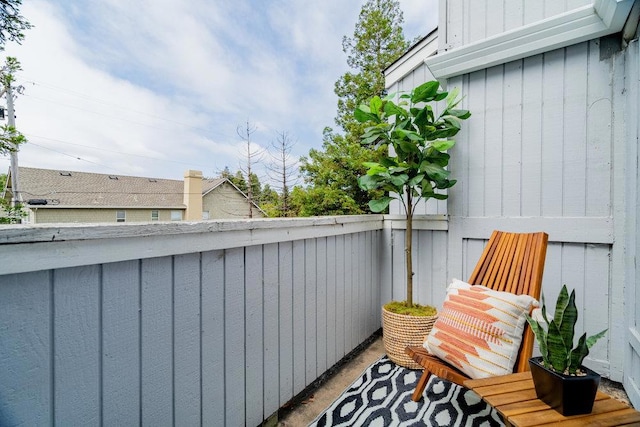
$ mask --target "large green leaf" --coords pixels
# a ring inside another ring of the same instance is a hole
[[[569,358],[569,363],[568,370],[569,374],[575,374],[580,367],[584,358],[589,354],[589,350],[586,344],[586,332],[580,338],[576,347],[570,351]]]
[[[558,324],[562,323],[562,318],[565,309],[569,302],[569,294],[566,285],[563,285],[557,299],[556,304],[554,316],[554,321]]]
[[[446,97],[447,106],[447,110],[449,110],[453,108],[459,101],[458,97],[460,90],[458,87],[456,87],[448,93]]]
[[[408,141],[399,141],[398,144],[401,150],[407,153],[418,153],[419,151],[419,147],[415,144]]]
[[[568,361],[568,354],[571,344],[568,347],[563,340],[559,330],[554,319],[548,324],[547,341],[547,345],[549,356],[549,360],[553,369],[558,372],[564,372],[567,367]]]
[[[542,293],[541,296],[541,303],[542,305],[541,312],[544,320],[548,325],[549,321],[547,314],[545,300],[544,293]]]
[[[448,127],[449,129],[459,131],[461,127],[460,123],[456,118],[450,117],[446,117],[442,119]]]
[[[421,172],[425,172],[431,179],[436,181],[445,179],[449,176],[450,172],[439,165],[431,163],[425,161],[421,164],[419,168]]]
[[[435,81],[429,81],[424,83],[413,90],[411,101],[412,103],[427,102],[433,100],[433,98],[437,93],[439,86],[439,82]]]
[[[380,161],[380,163],[384,166],[389,168],[393,167],[397,167],[399,165],[396,159],[395,159],[388,157],[383,157]]]
[[[360,188],[366,191],[374,190],[380,186],[380,180],[378,177],[370,175],[364,175],[360,177],[357,179]]]
[[[369,112],[363,111],[362,106],[361,106],[354,111],[354,118],[359,122],[364,123],[372,121],[377,123],[381,122],[378,116]]]
[[[586,343],[586,347],[591,348],[598,340],[604,336],[608,329],[606,329],[602,331],[587,338]]]
[[[424,173],[423,175],[422,173],[415,176],[408,181],[407,184],[410,187],[414,187],[420,184],[424,178]]]
[[[416,141],[416,142],[425,140],[425,139],[416,132],[412,130],[407,130],[401,129],[397,131],[398,134],[411,140],[412,141]]]
[[[444,91],[442,92],[438,92],[434,97],[434,101],[440,101],[448,97],[448,92],[444,92]]]
[[[428,194],[432,194],[433,192],[433,187],[430,180],[428,179],[423,179],[421,183],[420,182],[421,193],[425,195]]]
[[[452,179],[453,180],[444,179],[443,180],[439,180],[435,181],[436,183],[436,188],[441,189],[446,189],[451,187],[455,185],[457,181],[458,180]]]
[[[448,196],[447,194],[435,193],[428,193],[428,198],[433,198],[437,200],[445,200],[449,197]]]
[[[401,117],[406,117],[408,116],[408,112],[404,109],[398,106],[392,102],[387,102],[384,106],[384,111],[388,116],[397,115]]]
[[[369,145],[377,141],[380,137],[381,136],[377,134],[364,138],[363,136],[362,140],[362,144],[367,145]]]
[[[371,113],[378,115],[381,110],[382,110],[383,104],[382,100],[377,96],[375,96],[371,98],[369,105]]]
[[[385,197],[378,199],[369,201],[369,206],[372,211],[376,213],[382,212],[383,211],[388,207],[390,203],[395,198],[386,196]]]
[[[445,151],[451,148],[455,145],[455,141],[453,140],[437,140],[432,142],[431,141],[431,146],[440,152]]]
[[[566,304],[564,311],[563,311],[560,323],[556,323],[558,326],[559,332],[563,341],[567,347],[567,351],[569,351],[573,344],[575,324],[576,324],[578,316],[577,308],[575,302],[575,291],[572,291]]]
[[[391,175],[389,179],[389,183],[390,181],[396,188],[401,189],[407,182],[409,180],[409,176],[406,174],[401,174],[399,175]]]
[[[447,111],[448,114],[452,116],[456,117],[460,119],[468,119],[471,115],[471,114],[468,110],[464,110],[452,109]]]
[[[395,174],[399,173],[404,172],[409,168],[405,166],[391,166],[393,167],[389,167],[388,169],[391,174]]]
[[[536,320],[531,317],[525,313],[526,319],[535,335],[538,343],[540,352],[545,362],[548,366],[550,364],[549,359],[547,343],[547,335],[546,331],[542,325]]]

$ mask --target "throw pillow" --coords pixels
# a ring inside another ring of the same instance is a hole
[[[424,346],[430,353],[453,365],[473,379],[512,373],[518,353],[526,321],[525,314],[530,312],[533,307],[538,307],[538,303],[532,296],[495,291],[483,286],[473,285],[454,279],[448,288],[446,298],[437,320],[425,341]]]

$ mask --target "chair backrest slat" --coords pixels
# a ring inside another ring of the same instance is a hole
[[[513,233],[494,230],[474,270],[469,279],[469,283],[488,287],[494,290],[510,292],[516,294],[527,294],[539,300],[541,291],[543,273],[548,239],[548,235],[542,232],[534,233]],[[532,354],[534,339],[533,333],[527,325],[514,373],[528,370],[528,359]]]

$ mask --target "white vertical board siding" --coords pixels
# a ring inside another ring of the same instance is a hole
[[[461,182],[449,191],[457,197],[464,194],[464,202],[448,208],[469,217],[508,217],[531,216],[558,217],[609,217],[611,213],[611,147],[613,135],[611,124],[614,119],[611,107],[614,95],[610,82],[613,69],[610,61],[599,61],[599,41],[593,41],[473,73],[463,80],[463,93],[472,116],[463,126],[462,132],[468,135],[452,149],[452,169]]]
[[[0,276],[0,425],[169,425],[258,425],[380,328],[379,247],[381,229],[267,244]],[[98,239],[94,250],[102,250]]]
[[[413,261],[414,273],[413,284],[414,302],[426,305],[432,305],[439,307],[444,300],[447,286],[451,279],[447,277],[446,265],[447,249],[447,231],[414,230],[413,243]],[[392,277],[392,283],[388,283],[384,280],[381,281],[382,293],[382,305],[392,300],[401,301],[406,300],[405,247],[405,229],[393,230],[391,254],[394,273]]]
[[[54,372],[53,305],[53,284],[50,270],[31,273],[0,276],[0,301],[2,305],[0,329],[0,426],[24,425],[45,426],[53,424],[53,409],[55,401],[54,386],[55,376]]]
[[[223,417],[226,402],[225,395],[225,376],[224,345],[222,345],[225,330],[224,291],[224,250],[202,252],[202,276],[201,287],[202,291],[201,306],[201,353],[202,421],[202,425],[213,425],[220,421]]]
[[[449,226],[449,275],[461,274],[463,279],[470,274],[492,229],[523,232],[544,231],[551,237],[544,276],[543,291],[554,299],[563,283],[576,290],[582,309],[579,330],[595,333],[608,325],[613,331],[591,351],[587,364],[608,377],[621,381],[621,360],[615,349],[621,347],[621,336],[615,332],[622,318],[616,302],[624,283],[612,280],[611,262],[613,238],[612,211],[614,180],[612,160],[617,133],[615,126],[619,114],[613,109],[619,93],[614,81],[625,81],[615,59],[600,58],[600,41],[594,40],[483,70],[450,80],[449,85],[460,84],[472,117],[462,126],[469,143],[457,144],[452,151],[452,169],[461,180],[451,191],[448,210],[452,216]],[[600,238],[594,239],[594,229],[604,230]],[[477,225],[488,224],[483,232]],[[527,220],[540,217],[540,221]]]
[[[141,270],[141,306],[140,310],[141,324],[140,346],[141,350],[141,425],[172,425],[173,419],[173,386],[174,382],[173,367],[173,276],[172,271],[173,261],[171,257],[142,260]]]
[[[136,260],[124,262],[105,264],[102,268],[102,388],[103,421],[105,425],[125,425],[132,420],[140,420],[140,382],[141,378],[140,363],[140,292],[139,283],[140,275],[139,264]]]
[[[282,406],[294,395],[293,380],[294,365],[293,360],[294,355],[293,348],[293,326],[294,328],[293,315],[294,302],[293,293],[293,246],[292,242],[283,242],[278,245],[278,289],[279,333],[279,405]]]
[[[101,355],[100,292],[100,266],[87,266],[62,269],[54,272],[54,289],[53,338],[55,347],[54,368],[54,391],[55,406],[54,421],[56,425],[99,425],[101,415],[100,394],[101,390],[100,359]]]
[[[627,251],[624,275],[627,284],[624,295],[626,318],[624,328],[626,339],[624,346],[624,385],[632,403],[636,408],[640,407],[640,291],[637,284],[640,277],[640,267],[637,262],[630,262],[640,254],[640,240],[637,235],[640,228],[640,177],[637,172],[640,161],[637,142],[640,137],[640,123],[636,119],[640,114],[640,46],[637,39],[630,43],[626,60],[627,82],[627,129],[628,133],[626,163],[628,169],[635,172],[628,184],[624,198],[626,203],[627,219],[625,226]]]
[[[574,0],[562,1],[554,0],[536,1],[514,0],[448,0],[440,3],[441,16],[439,27],[444,39],[440,44],[440,49],[449,49],[476,42],[518,27],[558,15],[586,5],[592,4],[593,0]]]
[[[174,385],[175,425],[196,425],[201,424],[201,318],[200,306],[201,288],[201,277],[200,254],[199,253],[176,256],[174,260],[174,293],[173,297],[174,313],[173,329],[174,337],[173,351],[174,355]]]

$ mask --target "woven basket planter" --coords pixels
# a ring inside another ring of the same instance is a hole
[[[421,369],[422,367],[411,359],[405,352],[406,346],[422,346],[433,325],[437,319],[437,314],[433,316],[413,316],[393,313],[382,307],[383,342],[388,357],[395,363],[401,366],[411,369]]]

